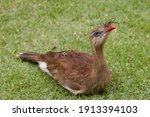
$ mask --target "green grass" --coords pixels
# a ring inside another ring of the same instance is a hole
[[[150,99],[150,16],[150,9],[149,11],[150,3],[148,0],[1,0],[0,3],[0,99],[101,99]],[[110,85],[102,94],[88,95],[76,96],[70,93],[61,87],[47,75],[40,70],[36,65],[26,62],[21,61],[16,59],[15,55],[20,52],[28,51],[41,52],[45,52],[56,46],[56,51],[69,50],[78,50],[91,53],[89,42],[89,34],[92,29],[104,22],[107,18],[116,18],[119,23],[116,30],[112,32],[105,46],[105,52],[108,63],[112,73],[112,81]]]

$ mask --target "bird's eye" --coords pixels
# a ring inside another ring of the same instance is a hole
[[[95,32],[93,35],[96,37],[100,36],[103,32],[103,31],[99,32]]]

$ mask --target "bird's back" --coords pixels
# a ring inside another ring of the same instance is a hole
[[[90,81],[90,77],[92,70],[93,60],[93,56],[89,54],[81,52],[75,51],[71,51],[53,52],[50,51],[45,54],[43,54],[40,56],[41,60],[40,63],[43,62],[47,63],[46,64],[45,68],[46,67],[48,71],[47,73],[52,75],[53,78],[60,84],[67,89],[73,92],[74,91],[80,91],[80,89],[83,89],[87,87],[88,86],[88,82],[92,82]]]
[[[70,77],[74,74],[76,75],[74,76],[79,75],[84,75],[87,71],[88,73],[90,69],[91,71],[93,60],[92,55],[76,51],[68,51],[56,52],[52,52],[50,51],[45,54],[41,55],[42,60],[45,62],[46,62],[48,70],[52,73],[53,77],[54,76],[58,74],[62,74],[69,78]]]

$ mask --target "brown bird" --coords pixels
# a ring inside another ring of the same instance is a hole
[[[82,52],[72,50],[59,52],[54,52],[50,51],[44,54],[34,53],[20,53],[17,57],[23,60],[28,61],[37,62],[41,70],[53,77],[53,79],[57,81],[60,85],[74,94],[92,94],[97,93],[103,90],[110,83],[111,79],[111,75],[104,57],[104,53],[103,49],[109,33],[114,29],[116,28],[115,26],[111,25],[113,21],[113,19],[111,19],[107,21],[102,25],[93,30],[90,34],[90,40],[92,51],[92,55]]]

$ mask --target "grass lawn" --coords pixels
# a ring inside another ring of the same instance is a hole
[[[150,8],[150,2],[147,0],[1,0],[0,3],[0,99],[101,99],[150,99]],[[117,30],[112,32],[105,46],[105,53],[109,67],[112,72],[112,81],[109,87],[101,94],[89,95],[76,96],[59,86],[53,79],[41,71],[36,65],[27,62],[23,62],[15,58],[17,53],[26,51],[41,52],[46,52],[56,46],[56,51],[69,50],[78,50],[90,53],[91,51],[89,43],[89,34],[91,30],[101,24],[107,19],[115,17],[120,24],[117,24]]]

